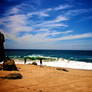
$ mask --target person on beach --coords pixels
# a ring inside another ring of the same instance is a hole
[[[40,65],[42,65],[42,58],[40,58]]]
[[[4,45],[5,40],[4,35],[4,34],[0,32],[0,62],[4,61],[5,60],[5,56]]]
[[[26,64],[26,56],[24,59],[24,64]]]

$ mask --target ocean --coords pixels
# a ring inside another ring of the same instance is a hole
[[[62,58],[70,60],[78,61],[82,62],[80,61],[88,62],[92,62],[92,51],[88,51],[78,50],[34,50],[26,49],[28,50],[24,49],[20,50],[22,49],[8,49],[6,50],[5,51],[7,56],[11,57],[12,58],[16,58],[14,57],[19,58],[23,58],[27,56],[36,55],[37,56],[38,55],[48,57]]]
[[[35,50],[31,49],[8,49],[6,50],[5,51],[7,56],[11,57],[9,58],[18,59],[24,59],[24,57],[28,57],[35,56],[33,57],[38,56],[49,57],[53,59],[54,58],[56,58],[56,60],[47,62],[44,62],[44,65],[50,66],[63,67],[71,68],[80,69],[92,69],[92,51],[82,50],[37,50],[33,49]]]

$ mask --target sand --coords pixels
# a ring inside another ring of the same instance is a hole
[[[17,64],[17,66],[19,69],[19,71],[0,71],[0,77],[2,77],[8,74],[9,73],[20,73],[24,76],[23,77],[22,79],[15,79],[17,80],[11,79],[13,80],[5,79],[0,79],[0,92],[92,92],[92,71],[84,70],[67,69],[68,71],[68,72],[60,70],[56,70],[56,68],[54,67],[41,66],[37,66],[26,64],[25,65],[21,64]]]

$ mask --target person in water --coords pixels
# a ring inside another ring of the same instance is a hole
[[[5,60],[5,56],[4,45],[5,40],[4,35],[4,34],[0,32],[0,62],[4,61]]]
[[[24,64],[26,64],[26,56],[24,59]]]
[[[42,58],[40,58],[40,65],[42,65]]]

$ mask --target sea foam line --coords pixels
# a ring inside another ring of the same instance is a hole
[[[77,61],[70,61],[66,59],[60,59],[57,61],[52,61],[44,62],[43,60],[43,65],[55,67],[62,67],[66,68],[79,69],[88,70],[92,70],[92,63],[89,63]],[[24,61],[22,60],[16,59],[14,60],[16,64],[24,64]],[[26,64],[31,64],[33,62],[35,61],[29,61],[29,59]],[[35,60],[36,63],[37,62],[38,65],[40,65],[40,61],[39,60]],[[1,63],[2,63],[2,62],[1,61]]]
[[[59,59],[58,61],[54,61],[44,62],[43,60],[43,65],[57,67],[62,67],[67,68],[78,69],[91,70],[92,70],[92,63],[89,63],[77,61],[70,61],[66,59]],[[22,61],[17,61],[19,60],[16,61],[15,59],[16,64],[24,64],[24,62]],[[26,65],[27,64],[34,62],[34,61],[27,61]],[[36,62],[37,62],[38,65],[40,65],[40,63],[39,60],[35,61]]]
[[[81,69],[88,70],[92,70],[92,63],[81,62],[77,61],[71,61],[67,62],[63,61],[57,61],[53,62],[44,62],[43,65],[51,66],[58,67],[70,68],[75,69]]]

